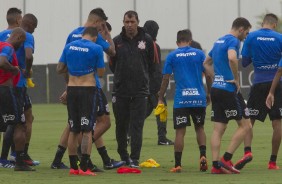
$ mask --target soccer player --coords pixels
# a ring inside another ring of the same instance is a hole
[[[212,86],[207,85],[208,89],[210,88],[212,105],[211,120],[214,121],[214,127],[211,139],[212,161],[212,165],[211,174],[221,174],[240,173],[240,171],[233,167],[231,160],[235,151],[242,142],[246,134],[251,128],[251,124],[249,118],[249,113],[241,93],[239,92],[240,88],[238,72],[238,60],[240,44],[240,41],[244,40],[249,32],[251,25],[247,19],[240,17],[234,20],[229,34],[219,38],[214,44],[213,48],[209,53],[204,63],[205,68],[210,77],[213,73],[212,64],[214,69],[214,80]],[[237,121],[238,126],[233,135],[226,151],[221,159],[219,159],[221,142],[222,138],[227,127],[228,122],[233,119]]]
[[[93,136],[93,139],[97,149],[103,161],[104,169],[111,169],[116,168],[121,166],[125,163],[121,161],[116,161],[110,158],[108,154],[102,138],[101,136],[111,127],[110,118],[108,103],[106,98],[101,88],[98,76],[95,74],[96,80],[96,85],[98,89],[98,94],[97,103],[99,107],[97,122]],[[67,39],[66,44],[70,43],[81,38],[83,31],[88,27],[96,27],[99,31],[97,39],[96,44],[100,45],[107,54],[111,56],[115,55],[115,47],[109,31],[106,26],[106,22],[107,18],[104,12],[101,8],[95,8],[90,12],[87,20],[83,27],[79,27],[70,33]],[[62,158],[66,149],[69,132],[69,125],[67,125],[61,137],[55,157],[51,165],[51,169],[63,169],[68,167],[62,162]],[[88,166],[95,172],[99,172],[103,171],[96,166],[92,164],[91,159]],[[64,92],[60,99],[63,104],[68,93]]]
[[[120,156],[121,160],[125,161],[127,165],[134,168],[138,168],[142,145],[142,140],[143,130],[146,113],[147,100],[149,93],[149,71],[154,72],[153,68],[154,54],[154,47],[152,38],[139,26],[139,20],[137,12],[133,11],[128,11],[124,14],[123,21],[123,25],[121,33],[114,38],[116,53],[115,57],[111,57],[109,65],[111,70],[114,74],[112,96],[113,110],[115,118],[116,128],[116,138],[118,145],[117,150]],[[131,148],[130,156],[127,150],[128,143],[127,142],[127,133],[131,136],[130,140]]]
[[[67,87],[67,94],[68,122],[70,126],[70,132],[68,140],[68,148],[70,164],[71,167],[70,172],[71,175],[90,175],[94,176],[95,174],[88,169],[88,164],[90,157],[92,145],[92,131],[95,125],[96,119],[96,92],[97,94],[96,81],[94,76],[94,72],[101,77],[104,72],[104,67],[103,50],[99,45],[95,44],[98,34],[97,28],[91,27],[87,27],[84,31],[81,39],[72,42],[66,45],[59,62],[57,69],[58,73],[64,73],[68,72],[69,75]],[[78,163],[77,148],[78,138],[80,133],[82,133],[81,150],[82,156],[79,170],[77,163]]]
[[[147,106],[147,110],[146,117],[148,117],[156,107],[158,102],[158,94],[157,94],[160,88],[162,79],[162,71],[161,73],[162,68],[160,47],[156,42],[156,38],[158,34],[159,27],[157,23],[158,22],[156,22],[152,20],[147,20],[149,21],[146,21],[143,27],[146,33],[150,35],[154,41],[155,49],[154,59],[155,71],[149,73],[150,83],[149,81],[150,94],[148,98]],[[170,140],[166,137],[167,131],[167,121],[163,122],[160,121],[160,117],[159,114],[156,118],[158,133],[158,140],[157,144],[160,145],[174,145],[174,142]],[[166,99],[164,102],[166,106]]]
[[[184,138],[186,131],[186,126],[191,126],[190,116],[192,118],[197,136],[197,140],[200,150],[200,171],[205,171],[208,169],[206,157],[206,135],[204,129],[204,123],[206,111],[206,106],[209,102],[203,84],[202,75],[205,71],[204,70],[203,63],[205,59],[205,54],[201,50],[190,47],[192,39],[192,35],[190,30],[187,29],[178,31],[177,36],[177,41],[176,41],[178,48],[170,53],[167,57],[163,70],[163,77],[161,87],[159,93],[158,104],[164,104],[164,97],[171,75],[174,74],[174,78],[176,85],[174,100],[173,115],[174,129],[176,130],[176,134],[174,146],[175,167],[171,169],[171,172],[181,172],[181,162],[184,145]],[[211,78],[207,78],[207,82],[211,84]]]
[[[37,26],[38,22],[37,18],[32,14],[25,14],[22,20],[20,27],[26,31],[26,39],[24,43],[16,52],[19,64],[20,70],[20,79],[17,85],[16,90],[16,94],[21,98],[22,98],[24,110],[26,121],[26,128],[27,126],[26,134],[25,153],[25,157],[24,161],[31,166],[40,164],[38,161],[33,161],[30,157],[28,153],[29,143],[31,138],[32,130],[32,123],[34,118],[32,112],[32,106],[30,98],[27,92],[27,80],[30,76],[30,72],[32,67],[33,60],[34,44],[34,38],[32,34]],[[2,150],[2,156],[7,159],[7,157],[12,140],[13,130],[14,126],[8,126],[6,132],[4,139],[5,143]],[[0,37],[5,40],[9,37],[12,30],[8,29],[0,32]],[[13,149],[11,155],[11,160],[14,161],[15,154]]]
[[[10,125],[14,125],[14,130],[13,137],[15,146],[16,156],[16,164],[14,170],[17,171],[36,171],[27,165],[24,161],[24,148],[26,135],[25,128],[25,118],[22,106],[21,101],[17,96],[14,88],[18,82],[19,78],[19,71],[17,57],[14,49],[18,49],[22,45],[26,38],[26,32],[21,28],[15,28],[11,33],[9,38],[7,39],[7,43],[3,42],[0,42],[0,94],[0,113],[1,117],[0,122],[1,124],[5,123]]]
[[[13,126],[1,126],[1,131],[6,132],[4,135],[3,140],[1,155],[0,163],[0,167],[7,168],[14,168],[14,164],[7,160],[10,148],[13,142],[13,130],[14,132]],[[12,30],[13,29],[19,27],[21,23],[22,19],[22,11],[19,9],[14,7],[7,10],[6,19],[8,24],[8,28],[0,33],[0,41],[5,42],[8,38],[9,37]]]
[[[247,105],[250,111],[250,115],[252,126],[254,126],[255,121],[258,120],[264,123],[267,113],[272,123],[273,132],[272,137],[272,148],[270,158],[268,165],[268,169],[276,170],[280,168],[276,163],[278,153],[281,141],[281,119],[282,115],[281,111],[282,107],[282,92],[279,83],[279,86],[273,94],[275,94],[275,101],[273,101],[273,105],[269,110],[265,103],[268,94],[273,80],[278,67],[278,64],[281,58],[282,48],[282,35],[274,30],[276,29],[278,22],[278,17],[274,14],[270,13],[265,15],[262,25],[262,28],[249,34],[246,39],[242,51],[242,65],[245,67],[252,63],[254,68],[254,80],[251,88]],[[244,141],[244,155],[242,159],[235,164],[236,169],[242,169],[246,164],[252,160],[252,154],[251,145],[253,137],[253,131],[252,129],[247,134]]]

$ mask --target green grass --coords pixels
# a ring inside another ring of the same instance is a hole
[[[36,167],[37,172],[15,172],[10,169],[0,169],[0,183],[6,183],[36,184],[43,183],[104,183],[119,184],[152,183],[156,184],[171,183],[204,183],[215,184],[226,183],[233,184],[237,183],[260,184],[282,183],[281,178],[282,171],[268,171],[267,166],[271,149],[271,143],[272,129],[269,121],[263,123],[257,122],[255,126],[254,133],[253,151],[254,157],[253,161],[243,169],[240,175],[211,175],[209,171],[205,173],[199,172],[198,164],[199,154],[198,148],[193,127],[188,127],[186,133],[185,142],[185,146],[182,158],[183,173],[170,173],[169,169],[174,166],[174,155],[173,146],[157,146],[157,130],[154,116],[150,116],[145,123],[143,141],[143,145],[140,162],[151,158],[155,159],[162,167],[153,169],[143,168],[141,174],[132,174],[120,175],[116,173],[116,170],[112,170],[101,173],[94,177],[68,176],[68,170],[54,170],[50,169],[50,163],[52,162],[61,133],[66,124],[66,119],[67,115],[65,106],[57,104],[52,104],[46,105],[33,105],[33,110],[35,118],[32,139],[30,145],[30,155],[36,160],[38,160],[42,163]],[[116,151],[115,130],[115,123],[112,115],[112,127],[104,136],[104,140],[109,154],[112,158],[119,159],[119,156]],[[209,161],[209,167],[211,164],[210,140],[213,124],[210,120],[208,111],[205,129],[207,134],[207,154]],[[236,127],[236,123],[231,121],[223,139],[222,144],[221,154],[223,154],[232,134]],[[168,138],[174,139],[174,132],[172,124],[172,103],[170,100],[169,109]],[[102,161],[95,148],[93,148],[93,153],[91,157],[95,164],[102,168]],[[243,154],[243,148],[242,145],[233,157],[234,162],[240,158]],[[68,158],[66,153],[63,161],[68,164]],[[278,164],[281,163],[281,157],[278,157]]]

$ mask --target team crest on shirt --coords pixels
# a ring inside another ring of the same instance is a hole
[[[138,48],[144,50],[146,47],[146,42],[144,41],[139,41],[138,44]]]

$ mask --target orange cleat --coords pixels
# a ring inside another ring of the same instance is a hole
[[[181,169],[182,170],[181,166],[177,166],[177,167],[170,169],[170,172],[179,173],[181,173]]]
[[[200,171],[204,172],[208,170],[208,166],[206,157],[204,156],[203,155],[200,159]]]
[[[88,176],[86,175],[91,176],[96,176],[96,174],[89,169],[88,169],[85,171],[81,170],[80,168],[79,170],[79,175]]]

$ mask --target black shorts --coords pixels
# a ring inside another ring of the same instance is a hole
[[[20,123],[25,123],[25,118],[23,110],[23,102],[18,98],[17,97],[15,90],[13,87],[4,86],[0,86],[0,116],[1,114],[0,123],[0,127],[1,131],[5,131],[8,124],[9,125],[14,125]]]
[[[97,107],[96,103],[97,89],[96,87],[92,87],[70,86],[71,87],[67,87],[67,100],[68,118],[68,122],[70,126],[70,131],[73,132],[77,133],[82,132],[88,132],[93,130],[94,125],[96,121]]]
[[[249,107],[250,114],[250,118],[264,122],[267,115],[268,113],[270,120],[272,120],[281,119],[282,113],[282,97],[281,82],[277,87],[274,96],[274,104],[272,108],[268,109],[265,103],[271,86],[272,82],[266,82],[264,83],[254,84],[251,88],[251,89],[249,97],[247,104],[248,109]]]
[[[20,98],[23,103],[24,111],[28,110],[28,109],[32,108],[32,103],[30,98],[28,94],[27,93],[27,88],[25,87],[16,87],[15,90],[18,98]]]
[[[188,126],[191,126],[191,122],[190,117],[192,117],[193,122],[195,126],[202,125],[204,125],[204,123],[206,112],[206,108],[204,107],[198,107],[196,108],[188,107],[186,108],[175,108],[173,109],[173,113],[174,129],[177,129]]]
[[[249,112],[247,107],[241,94],[241,93],[232,92],[228,92],[228,91],[215,88],[212,88],[211,91],[212,110],[211,115],[211,120],[215,122],[229,123],[227,122],[232,119],[237,120],[241,120],[243,116],[246,119],[250,118],[249,117]]]
[[[102,89],[100,88],[98,88],[97,91],[97,116],[109,115],[110,113],[109,105],[106,97]]]

